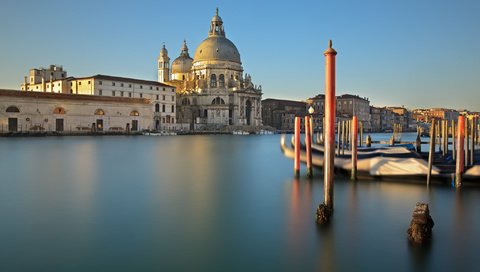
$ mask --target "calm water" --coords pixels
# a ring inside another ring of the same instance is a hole
[[[480,189],[466,187],[458,193],[450,187],[416,185],[373,181],[350,182],[344,177],[336,177],[334,219],[329,228],[317,228],[314,219],[315,209],[323,199],[323,181],[319,174],[313,181],[292,179],[292,162],[281,155],[278,135],[263,136],[92,137],[0,138],[0,271],[334,271],[478,271],[480,244]],[[416,201],[429,202],[435,223],[433,242],[428,248],[416,248],[408,245],[406,233]]]

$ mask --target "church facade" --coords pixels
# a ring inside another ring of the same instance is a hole
[[[253,84],[250,75],[244,73],[239,52],[235,45],[226,37],[222,19],[218,14],[218,8],[216,15],[212,18],[208,37],[196,48],[193,58],[190,57],[187,45],[184,40],[180,55],[171,64],[165,45],[161,50],[158,59],[158,81],[176,87],[177,99],[177,110],[176,115],[178,123],[190,124],[191,128],[206,126],[213,126],[217,127],[233,125],[238,126],[262,126],[261,109],[261,100],[262,94],[261,87]]]

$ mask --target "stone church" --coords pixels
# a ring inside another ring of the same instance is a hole
[[[177,94],[177,123],[190,124],[190,128],[201,127],[219,127],[231,125],[240,126],[262,126],[261,111],[261,99],[262,95],[261,86],[253,85],[250,74],[244,74],[240,54],[234,43],[226,38],[223,22],[217,10],[216,15],[212,18],[208,37],[200,43],[195,52],[193,59],[190,57],[187,45],[184,41],[180,54],[170,65],[170,59],[164,45],[158,58],[158,81],[164,83],[175,86]]]

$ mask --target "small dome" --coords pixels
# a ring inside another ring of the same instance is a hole
[[[165,49],[165,45],[164,44],[160,52],[160,56],[165,57],[163,56],[168,56],[168,52],[166,48]]]
[[[188,73],[190,72],[192,67],[193,59],[189,57],[180,56],[174,60],[171,67],[172,71],[172,73]]]
[[[193,60],[189,55],[188,50],[185,39],[183,45],[179,58],[178,56],[172,63],[171,69],[173,74],[178,73],[188,73],[191,71]]]
[[[223,36],[211,36],[206,39],[198,46],[194,55],[194,61],[213,60],[230,61],[235,62],[241,64],[241,61],[239,52],[235,45],[228,39]]]

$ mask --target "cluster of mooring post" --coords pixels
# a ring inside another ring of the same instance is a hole
[[[305,116],[304,129],[305,127],[305,140],[306,152],[307,174],[308,177],[313,177],[312,152],[312,148],[313,130],[311,129],[313,125],[311,121],[312,118],[309,116]],[[300,137],[301,131],[301,117],[295,117],[294,140],[294,176],[299,178],[300,172],[300,164],[301,158],[300,154],[301,148],[301,141]]]
[[[335,79],[335,60],[337,53],[332,47],[332,40],[329,41],[329,46],[324,53],[325,59],[325,127],[324,150],[324,203],[320,204],[317,210],[317,222],[322,223],[328,223],[333,212],[334,198],[334,182],[333,178],[334,170],[335,142],[335,130],[336,108]]]

